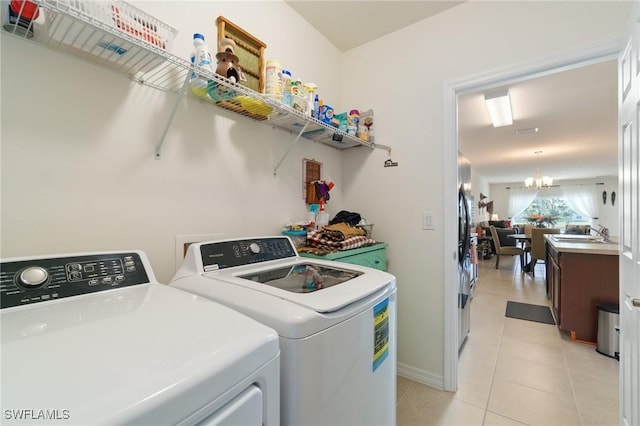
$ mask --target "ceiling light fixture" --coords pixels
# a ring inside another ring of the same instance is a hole
[[[494,127],[508,126],[513,124],[513,120],[509,94],[508,88],[503,90],[497,91],[485,94],[485,103]]]
[[[550,187],[553,185],[553,179],[548,176],[542,176],[539,166],[539,156],[542,151],[536,151],[535,153],[537,156],[537,161],[535,177],[530,177],[525,179],[525,188],[534,188],[538,189]]]

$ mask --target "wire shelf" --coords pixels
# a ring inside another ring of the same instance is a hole
[[[330,125],[303,114],[270,97],[235,83],[215,73],[194,70],[190,62],[168,52],[177,33],[176,29],[139,9],[121,0],[94,1],[72,0],[34,0],[22,3],[23,7],[14,15],[9,13],[9,2],[1,1],[4,32],[83,59],[98,65],[127,75],[135,81],[162,91],[179,94],[186,92],[206,102],[258,121],[265,122],[303,137],[341,149],[363,146],[390,149],[383,145],[377,145],[348,134]],[[203,94],[186,90],[187,79],[195,71],[210,83],[207,89]],[[36,5],[39,9],[35,16],[25,5]]]

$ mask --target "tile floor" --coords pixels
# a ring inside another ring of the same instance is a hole
[[[546,295],[543,263],[537,265],[535,278],[528,274],[521,274],[519,266],[512,259],[501,259],[500,270],[494,269],[495,259],[481,261],[475,295],[471,307],[471,332],[461,354],[458,368],[459,384],[457,393],[440,391],[402,377],[398,377],[397,398],[397,426],[430,425],[563,425],[618,425],[618,362],[595,352],[595,346],[573,342],[555,326],[505,317],[506,302],[510,300],[541,305],[550,305]]]

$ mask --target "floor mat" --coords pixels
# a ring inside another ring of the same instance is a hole
[[[509,301],[507,303],[505,316],[507,317],[555,325],[555,322],[550,309],[548,306],[535,305],[531,304]]]

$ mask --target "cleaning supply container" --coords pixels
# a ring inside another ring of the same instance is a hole
[[[290,70],[283,70],[281,74],[282,76],[281,80],[282,86],[282,91],[281,102],[290,107],[292,102],[291,97],[292,75]]]
[[[282,65],[279,60],[275,59],[270,59],[266,61],[265,76],[265,94],[271,97],[277,98],[280,101],[282,94],[282,72],[283,70]]]
[[[308,230],[304,229],[299,230],[281,230],[282,235],[288,236],[291,240],[296,249],[302,247],[306,246],[307,236],[307,231]]]
[[[322,199],[321,201],[319,211],[317,214],[316,224],[318,229],[321,229],[329,224],[329,214],[325,209],[325,205]]]
[[[193,93],[199,96],[203,96],[207,93],[208,83],[208,79],[197,73],[196,71],[204,71],[213,73],[211,61],[211,55],[205,43],[205,37],[199,33],[195,33],[193,36],[193,41],[194,49],[191,56],[191,62],[194,68],[190,78],[190,83]]]

